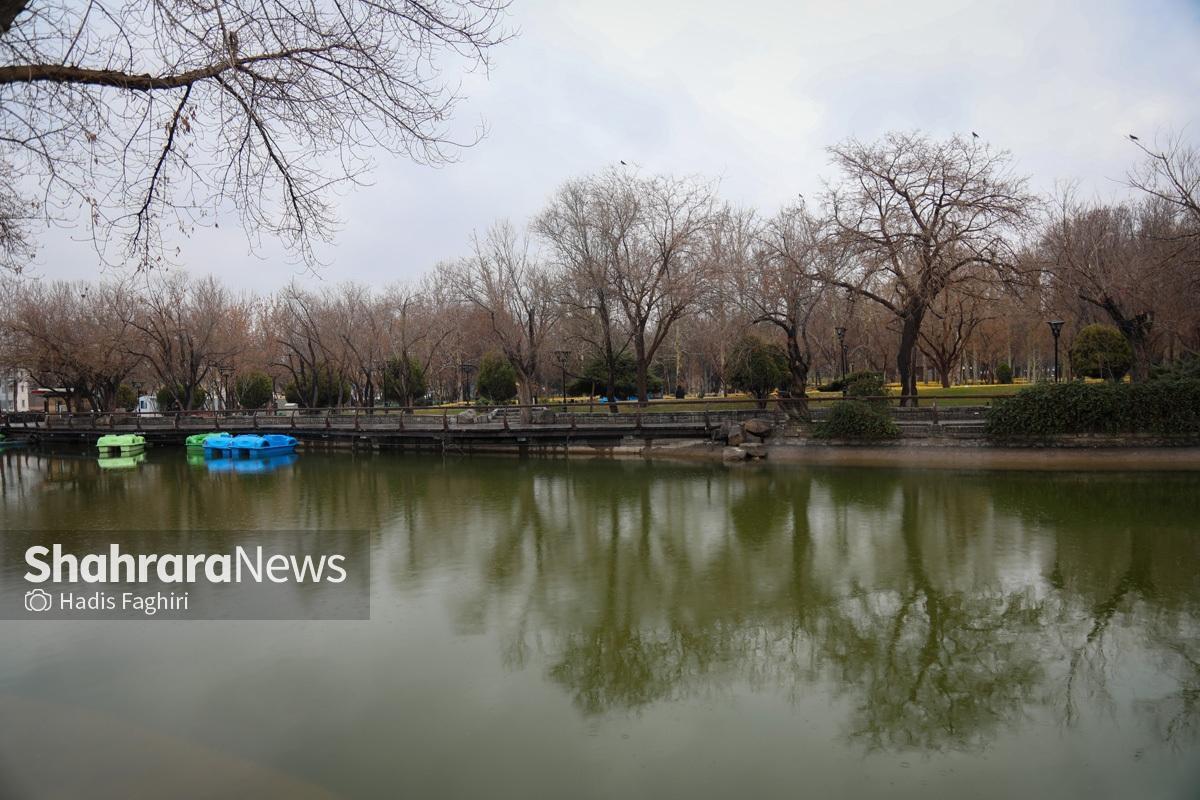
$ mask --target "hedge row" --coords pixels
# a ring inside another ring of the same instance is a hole
[[[878,440],[896,438],[901,432],[886,408],[858,400],[848,400],[834,404],[827,418],[814,424],[813,435],[819,438]]]
[[[1012,397],[999,401],[989,410],[987,424],[988,435],[999,438],[1036,437],[1083,433],[1140,433],[1162,435],[1200,434],[1200,380],[1155,380],[1136,384],[1111,383],[1095,384],[1076,383],[1040,384],[1022,390]]]

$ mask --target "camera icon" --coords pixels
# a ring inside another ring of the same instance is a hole
[[[26,611],[31,611],[39,613],[47,611],[52,607],[52,595],[40,588],[26,592],[24,596],[24,603]]]

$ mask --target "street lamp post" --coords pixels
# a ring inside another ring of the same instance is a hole
[[[834,329],[839,342],[839,346],[841,359],[841,377],[844,382],[847,375],[847,354],[845,342],[845,336],[848,329],[843,326],[839,326]]]
[[[386,359],[371,361],[368,367],[370,392],[365,401],[373,413],[377,395],[386,408],[387,399],[385,389],[388,363]],[[375,376],[378,376],[378,385],[375,381]]]
[[[222,364],[218,366],[218,373],[222,382],[222,389],[223,395],[222,399],[224,410],[228,411],[229,407],[229,380],[233,372],[232,368],[227,364]]]
[[[554,350],[554,358],[559,365],[561,370],[562,385],[562,402],[565,408],[567,402],[566,383],[566,372],[565,368],[571,352],[567,350]]]
[[[135,393],[135,414],[140,415],[141,409],[141,403],[140,403],[142,384],[140,381],[134,381],[133,386]]]
[[[471,393],[470,375],[477,368],[473,363],[463,362],[459,364],[463,377],[463,385],[461,388],[463,395],[463,402],[469,402]]]
[[[1059,339],[1064,322],[1058,319],[1047,322],[1050,328],[1054,339],[1054,382],[1058,383],[1060,378],[1059,357]]]

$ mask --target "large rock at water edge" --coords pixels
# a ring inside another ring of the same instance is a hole
[[[730,446],[732,447],[725,447],[722,452],[722,459],[725,461],[744,461],[749,457],[747,452],[743,448]]]
[[[748,456],[752,458],[767,458],[767,452],[766,445],[761,443],[745,443],[739,447],[748,454]]]
[[[759,418],[753,418],[744,422],[742,426],[743,432],[762,437],[768,436],[773,430],[774,426],[770,420]]]

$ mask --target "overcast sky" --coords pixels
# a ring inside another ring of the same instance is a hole
[[[1050,190],[1056,181],[1076,180],[1086,193],[1112,198],[1136,153],[1126,133],[1149,139],[1166,130],[1185,130],[1190,139],[1200,138],[1200,2],[1179,0],[1119,2],[669,2],[665,0],[514,0],[510,21],[521,36],[494,52],[491,74],[466,76],[455,129],[465,136],[483,120],[489,135],[453,165],[433,169],[379,154],[372,184],[340,198],[341,231],[319,278],[301,273],[269,242],[254,255],[233,221],[183,241],[183,265],[194,274],[214,273],[236,287],[270,291],[298,274],[309,283],[355,280],[381,284],[417,277],[439,260],[462,255],[470,234],[505,216],[523,225],[562,181],[624,160],[648,172],[699,173],[719,178],[724,198],[769,213],[801,192],[813,198],[831,172],[824,147],[852,136],[870,140],[890,129],[920,129],[938,136],[976,131],[992,145],[1012,151],[1018,170],[1033,177],[1035,189]],[[66,231],[44,232],[36,273],[48,278],[96,277],[96,254]]]

